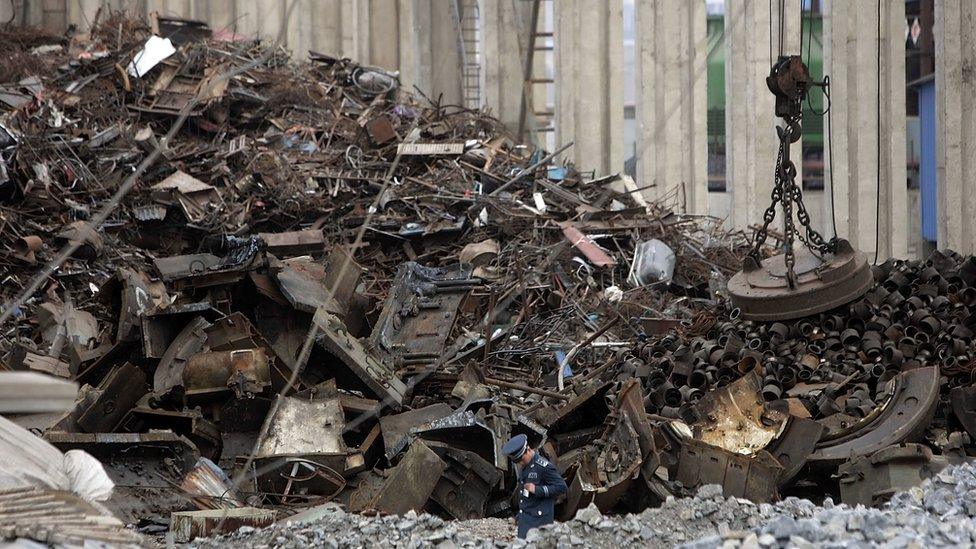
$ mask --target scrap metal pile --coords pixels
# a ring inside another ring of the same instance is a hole
[[[51,420],[22,417],[62,452],[79,448],[101,460],[116,486],[109,506],[127,522],[174,530],[185,540],[225,522],[263,524],[323,502],[338,502],[355,512],[424,510],[457,519],[512,515],[516,476],[499,448],[511,435],[523,433],[556,463],[571,485],[560,512],[565,518],[592,501],[606,512],[639,509],[714,482],[730,494],[765,502],[841,471],[840,488],[863,490],[858,468],[910,462],[938,466],[936,454],[961,456],[970,445],[965,432],[976,427],[976,395],[971,384],[976,297],[976,260],[945,254],[924,263],[890,262],[875,268],[876,286],[863,299],[810,319],[778,323],[748,322],[723,306],[722,289],[750,246],[744,234],[725,232],[710,218],[679,215],[642,199],[638,184],[623,175],[592,179],[511,138],[496,120],[480,112],[444,106],[401,89],[395,74],[322,55],[300,64],[256,41],[215,36],[203,25],[160,19],[154,26],[114,16],[89,36],[60,37],[8,32],[0,40],[14,48],[0,74],[0,261],[5,309],[66,241],[82,245],[2,328],[2,368],[37,371],[83,384],[73,412]],[[100,228],[90,222],[121,184],[158,146],[163,152]],[[164,137],[183,110],[187,124],[169,139]],[[849,458],[874,455],[868,466]]]

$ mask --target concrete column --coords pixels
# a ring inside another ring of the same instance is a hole
[[[825,189],[829,194],[832,180],[837,236],[849,239],[854,246],[874,257],[877,237],[879,262],[890,257],[906,257],[908,247],[906,150],[904,2],[900,0],[855,1],[851,0],[826,0],[824,6],[825,73],[831,80],[831,111],[830,116],[833,159],[828,158],[828,168],[825,174]],[[824,199],[825,238],[833,235],[830,225],[830,199],[828,194]]]
[[[651,200],[666,200],[680,211],[703,214],[708,211],[707,181],[706,64],[707,52],[705,0],[638,0],[636,4],[637,28],[636,60],[637,86],[637,186],[645,188],[644,193]]]
[[[595,170],[597,175],[622,171],[624,159],[623,148],[622,39],[622,0],[561,0],[555,3],[556,99],[555,111],[556,145],[560,146],[568,141],[576,141],[570,156],[581,171]]]
[[[442,104],[458,105],[462,103],[459,37],[453,4],[447,1],[427,0],[399,0],[399,39],[401,81],[409,92],[415,86],[435,102],[440,96]]]
[[[748,0],[726,0],[725,8],[726,86],[726,170],[727,190],[731,196],[729,225],[734,228],[745,229],[752,224],[762,224],[762,214],[770,203],[777,149],[776,125],[774,98],[766,86],[765,79],[769,72],[775,51],[771,51],[770,30],[770,7],[768,2]]]
[[[976,177],[976,80],[972,75],[972,68],[976,63],[976,4],[968,0],[935,0],[936,141],[936,158],[938,189],[938,248],[948,248],[964,254],[976,254]]]
[[[529,26],[532,6],[531,2],[513,2],[509,0],[481,0],[482,59],[484,75],[483,102],[502,123],[513,133],[518,131],[519,115],[523,93],[525,65],[530,31]],[[527,114],[532,115],[531,103]],[[541,56],[535,60],[542,61]]]
[[[370,8],[369,26],[370,37],[369,46],[371,63],[379,67],[390,70],[397,70],[399,65],[399,50],[400,36],[398,3],[394,0],[369,0]]]

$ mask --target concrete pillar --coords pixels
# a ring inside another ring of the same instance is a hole
[[[435,102],[440,96],[441,104],[458,105],[462,103],[459,37],[453,2],[433,0],[399,0],[399,66],[401,73],[401,81],[407,90],[412,92],[414,85]]]
[[[938,248],[948,248],[964,254],[976,254],[976,159],[976,80],[972,75],[972,67],[976,65],[976,4],[968,0],[936,0],[935,5],[936,144],[936,158],[938,189]]]
[[[556,98],[555,113],[556,147],[574,140],[575,144],[569,154],[576,166],[583,171],[594,170],[598,175],[622,171],[624,161],[623,140],[622,47],[622,0],[561,0],[554,3],[556,63]]]
[[[513,133],[518,131],[520,107],[523,96],[525,62],[529,43],[530,25],[532,2],[513,2],[509,0],[481,0],[482,61],[484,68],[483,102],[499,120],[505,124]],[[532,115],[531,103],[527,114]],[[537,57],[536,61],[543,61]]]
[[[369,44],[370,56],[370,62],[374,65],[389,70],[397,70],[399,65],[399,46],[400,40],[398,3],[394,0],[369,0],[370,8],[369,26],[370,38]]]
[[[831,79],[831,111],[829,120],[834,126],[827,134],[833,140],[825,176],[825,189],[829,194],[832,180],[837,234],[874,258],[877,238],[879,262],[890,257],[906,257],[908,248],[906,148],[904,2],[900,0],[825,0],[824,26],[825,72]],[[828,194],[824,200],[825,238],[833,235],[830,225],[830,199]]]
[[[636,4],[637,30],[636,58],[637,104],[637,182],[650,200],[665,200],[680,211],[703,214],[708,212],[707,179],[706,68],[707,48],[705,0],[638,0]]]
[[[770,203],[777,150],[776,125],[774,98],[766,86],[765,79],[769,72],[775,51],[771,51],[770,30],[770,5],[764,1],[742,0],[727,0],[725,5],[726,91],[726,170],[727,190],[731,196],[729,226],[744,230],[752,224],[762,224],[762,215]]]

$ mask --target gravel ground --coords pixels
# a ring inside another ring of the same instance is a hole
[[[803,499],[789,498],[775,504],[754,504],[746,500],[722,497],[719,486],[704,486],[695,498],[671,499],[660,508],[650,509],[638,515],[604,516],[594,507],[581,510],[573,520],[530,532],[527,545],[548,548],[576,546],[619,549],[626,546],[702,548],[723,547],[761,548],[770,547],[908,547],[973,546],[976,540],[976,466],[966,464],[944,470],[937,477],[910,491],[898,494],[882,509],[834,505],[829,499],[819,506]],[[485,547],[523,546],[527,543],[514,539],[514,521],[498,519],[454,522],[427,515],[410,514],[399,517],[367,517],[348,514],[338,509],[315,522],[297,525],[277,525],[261,530],[246,528],[231,535],[194,542],[200,548],[239,547]]]

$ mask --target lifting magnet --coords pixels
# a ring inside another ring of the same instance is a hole
[[[758,262],[750,255],[743,261],[743,269],[733,276],[729,282],[728,287],[733,304],[740,309],[743,319],[763,321],[797,319],[832,309],[852,301],[866,293],[873,285],[873,276],[864,253],[854,249],[847,240],[839,239],[834,253],[818,256],[807,250],[797,251],[795,268],[796,282],[795,288],[791,288],[783,253]]]

